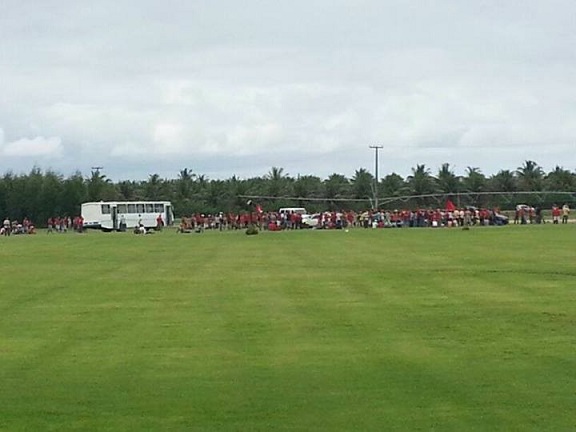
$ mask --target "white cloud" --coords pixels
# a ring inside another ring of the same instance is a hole
[[[153,142],[159,146],[155,149],[160,153],[164,153],[168,154],[173,153],[177,153],[182,150],[183,141],[182,132],[182,125],[171,123],[160,123],[155,126],[153,135]]]
[[[61,157],[63,149],[61,138],[57,137],[48,137],[48,138],[39,136],[34,138],[22,138],[8,143],[4,143],[3,132],[0,135],[0,150],[2,155],[8,157],[12,157],[27,158],[33,160],[40,158],[48,159]]]

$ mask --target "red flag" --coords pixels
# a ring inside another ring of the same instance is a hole
[[[446,203],[445,209],[448,211],[452,212],[456,210],[456,206],[454,204],[449,198]]]

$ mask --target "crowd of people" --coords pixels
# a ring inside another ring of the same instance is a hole
[[[152,229],[147,229],[144,225],[141,219],[138,222],[134,227],[133,232],[135,234],[141,235],[152,234],[156,231],[160,231],[165,227],[165,223],[161,214],[156,217],[156,226]],[[125,231],[127,226],[123,215],[120,222],[120,231]],[[180,232],[181,225],[178,229]]]
[[[47,233],[64,233],[71,229],[76,232],[83,232],[84,228],[84,221],[82,216],[77,216],[73,218],[67,217],[52,217],[48,218],[47,223]]]
[[[516,205],[514,216],[514,224],[537,224],[546,223],[541,207],[533,207],[523,204]],[[568,223],[570,208],[567,203],[561,207],[555,204],[551,208],[552,223],[558,224],[561,218],[563,224]]]
[[[181,222],[178,228],[178,232],[202,232],[206,230],[229,230],[244,229],[255,224],[260,229],[274,231],[312,228],[319,229],[337,229],[357,227],[366,228],[435,227],[452,227],[502,225],[508,224],[509,218],[497,209],[479,208],[469,206],[458,209],[378,210],[370,210],[362,212],[349,211],[328,211],[309,215],[298,212],[274,212],[257,211],[241,213],[196,214],[180,218]],[[516,210],[514,217],[514,223],[525,224],[546,222],[541,209],[524,206]],[[567,204],[562,207],[553,206],[551,213],[554,223],[567,223],[570,210]]]
[[[507,218],[499,213],[499,209],[490,209],[470,207],[466,207],[461,209],[431,209],[383,211],[372,214],[365,215],[365,213],[360,216],[361,225],[365,228],[372,227],[384,228],[391,227],[459,227],[477,225],[503,225],[507,223]]]
[[[312,215],[307,215],[296,212],[252,212],[236,214],[232,213],[212,215],[197,214],[182,218],[178,232],[201,232],[208,229],[218,230],[243,229],[254,224],[261,229],[273,231],[311,228],[320,229],[339,229],[351,227],[376,228],[405,227],[428,227],[478,225],[497,225],[504,224],[505,219],[497,211],[488,209],[475,209],[470,207],[465,209],[450,211],[438,209],[434,210],[371,210],[363,212],[347,211],[337,211],[323,212]]]
[[[235,230],[248,228],[250,226],[255,225],[261,229],[277,230],[284,229],[301,229],[310,227],[303,223],[302,214],[294,212],[292,213],[255,211],[251,212],[233,213],[203,214],[199,213],[182,217],[178,228],[178,232],[186,233],[189,232],[202,232],[205,230]]]
[[[454,227],[496,225],[508,224],[508,218],[497,209],[476,208],[472,207],[440,209],[396,210],[370,210],[362,212],[348,211],[327,211],[310,215],[295,211],[264,212],[259,206],[255,211],[238,213],[198,214],[182,217],[177,231],[181,233],[196,232],[200,233],[206,230],[232,230],[245,229],[252,226],[271,231],[313,228],[318,229],[339,229],[355,227],[368,228],[435,227]],[[84,223],[82,216],[72,217],[52,217],[47,220],[47,233],[64,233],[70,230],[83,233]],[[27,217],[21,222],[5,218],[0,228],[0,235],[35,234],[38,230]],[[514,224],[546,223],[541,209],[518,204],[514,213]],[[565,203],[562,207],[554,205],[551,210],[552,224],[568,223],[571,208]],[[135,233],[144,234],[150,231],[143,228],[141,223],[133,229]],[[161,230],[164,224],[160,214],[157,221],[156,230]]]
[[[36,228],[28,218],[24,218],[22,222],[14,220],[11,221],[9,218],[5,218],[0,229],[0,235],[5,236],[24,234],[36,234]]]
[[[562,223],[563,224],[569,223],[568,222],[570,211],[570,207],[566,204],[564,204],[561,208],[555,204],[552,209],[552,214],[553,222],[554,224],[558,224],[561,217]]]
[[[74,218],[66,217],[50,217],[46,222],[46,231],[48,234],[55,233],[64,233],[71,229],[77,232],[82,232],[84,228],[83,225],[83,219],[80,215]],[[20,222],[17,220],[10,220],[7,216],[3,221],[2,225],[0,228],[0,235],[5,236],[25,234],[37,234],[37,227],[26,217]]]

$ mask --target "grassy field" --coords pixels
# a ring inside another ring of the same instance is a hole
[[[576,431],[576,225],[512,226],[500,228],[373,230],[280,232],[249,236],[236,232],[178,235],[172,230],[145,237],[124,233],[91,233],[0,238],[0,431],[173,431],[541,431]]]

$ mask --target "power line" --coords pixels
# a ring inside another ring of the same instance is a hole
[[[305,197],[283,196],[253,195],[237,195],[238,198],[247,199],[280,200],[298,201],[321,202],[333,201],[334,202],[365,202],[369,199],[342,198],[324,197]],[[576,192],[570,191],[504,191],[482,192],[460,191],[459,194],[463,196],[504,196],[545,195],[568,195],[574,197],[576,196]],[[385,197],[379,197],[378,200],[382,201],[386,204],[395,201],[407,201],[411,199],[426,198],[439,198],[448,197],[456,194],[456,192],[444,192],[444,193],[412,195],[391,196]]]

